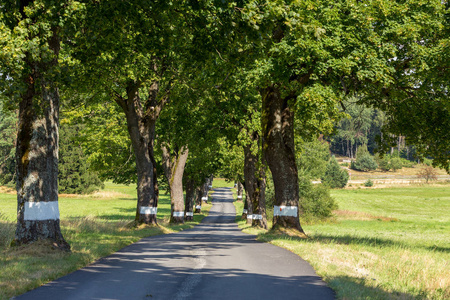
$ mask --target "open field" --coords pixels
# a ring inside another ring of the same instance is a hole
[[[29,246],[14,248],[7,247],[14,237],[16,209],[16,197],[14,193],[0,193],[0,299],[7,299],[39,286],[49,281],[85,266],[101,257],[106,256],[146,236],[168,233],[190,228],[199,223],[209,210],[211,204],[203,204],[204,214],[194,216],[194,221],[181,225],[172,226],[168,224],[170,213],[170,198],[161,190],[158,208],[158,221],[160,226],[156,227],[143,226],[136,229],[130,227],[136,213],[136,189],[134,185],[127,186],[107,183],[105,189],[91,195],[61,195],[59,201],[62,233],[73,249],[71,253],[63,253],[52,250],[39,242]]]
[[[321,224],[303,225],[304,230],[310,238],[306,240],[286,235],[282,236],[273,234],[269,231],[253,229],[240,220],[240,225],[247,233],[258,234],[258,239],[289,249],[311,263],[319,275],[323,277],[336,292],[339,299],[450,299],[450,185],[416,186],[400,188],[331,190],[339,205],[339,210],[335,211],[335,220]],[[237,202],[238,214],[242,211],[242,202]]]

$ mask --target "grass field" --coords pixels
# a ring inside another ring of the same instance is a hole
[[[450,299],[450,185],[440,186],[419,186],[403,188],[340,190],[333,190],[332,193],[339,205],[334,221],[320,224],[303,225],[304,230],[310,238],[306,240],[294,237],[274,235],[267,231],[253,229],[240,220],[240,225],[247,233],[258,234],[258,239],[286,248],[310,262],[316,270],[336,292],[339,299]],[[237,211],[242,212],[242,202],[237,202]]]
[[[173,232],[189,228],[199,223],[212,205],[204,204],[202,208],[204,214],[194,216],[194,221],[181,225],[169,226],[168,222],[170,214],[170,198],[161,191],[158,207],[158,221],[160,226],[156,227],[143,226],[136,229],[129,226],[134,219],[136,208],[136,189],[134,185],[127,186],[107,183],[104,190],[89,196],[71,195],[61,195],[59,199],[59,205],[61,221],[61,228],[63,235],[72,247],[72,253],[63,253],[53,250],[39,242],[30,246],[15,248],[8,248],[14,235],[16,212],[16,195],[7,192],[3,189],[0,194],[0,299],[8,299],[82,267],[102,257],[110,254],[144,237],[154,235]]]

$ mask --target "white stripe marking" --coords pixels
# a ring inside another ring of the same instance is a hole
[[[156,215],[157,213],[157,207],[143,206],[141,206],[140,210],[140,214],[143,215]]]
[[[240,195],[236,197],[238,198],[236,199],[242,199],[243,198],[242,195]]]
[[[24,220],[42,221],[45,220],[59,220],[59,210],[57,201],[51,201],[49,202],[25,202],[24,209]]]
[[[253,216],[253,220],[262,220],[262,215],[260,215],[254,214]]]
[[[297,217],[298,215],[298,207],[296,206],[274,206],[274,216],[290,216]]]
[[[208,199],[208,197],[202,197],[203,202],[204,201],[207,201]]]
[[[184,217],[184,212],[182,211],[180,212],[179,210],[178,212],[176,211],[173,212],[173,217]]]
[[[195,208],[197,209],[201,209],[201,205],[197,205]]]
[[[186,212],[186,216],[191,217],[193,217],[194,213],[193,215],[193,212]]]
[[[243,214],[247,214],[248,212],[247,208],[246,210],[245,208],[243,211]]]

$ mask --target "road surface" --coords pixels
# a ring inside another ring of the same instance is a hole
[[[212,210],[200,225],[192,229],[178,233],[146,238],[86,267],[15,298],[20,300],[31,299],[35,300],[62,299],[147,299],[157,300],[184,299],[206,300],[217,299],[312,299],[317,300],[334,299],[334,294],[316,274],[310,265],[295,254],[273,245],[257,242],[253,236],[242,233],[235,223],[235,210],[230,189],[222,188],[215,190]]]

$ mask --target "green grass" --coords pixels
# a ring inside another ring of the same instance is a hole
[[[168,196],[161,192],[158,208],[158,221],[160,226],[156,227],[142,226],[134,229],[129,226],[134,219],[136,208],[136,186],[119,185],[108,183],[103,191],[89,196],[82,196],[62,195],[59,199],[59,205],[61,221],[61,228],[63,235],[72,247],[72,253],[62,253],[51,249],[44,243],[40,242],[33,245],[14,248],[7,247],[14,236],[16,211],[16,196],[11,194],[0,194],[0,205],[1,209],[0,222],[0,299],[8,299],[85,266],[101,257],[108,255],[144,237],[178,231],[192,227],[200,222],[212,205],[205,203],[202,207],[203,215],[194,215],[194,221],[181,225],[171,225],[167,224],[170,214],[170,200]]]
[[[450,299],[450,186],[444,186],[350,190],[333,190],[332,194],[340,205],[334,221],[318,224],[307,224],[302,226],[310,238],[306,240],[285,235],[281,236],[266,231],[251,228],[243,221],[239,221],[242,228],[249,233],[258,234],[258,239],[286,248],[310,262],[317,272],[336,292],[339,299]],[[238,206],[238,215],[242,210],[242,201]]]
[[[234,187],[234,183],[232,181],[228,181],[222,178],[214,178],[213,183],[213,188],[230,187]]]

